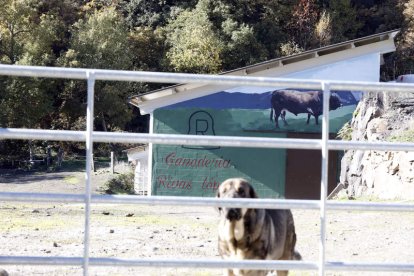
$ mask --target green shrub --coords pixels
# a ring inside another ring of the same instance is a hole
[[[347,122],[339,131],[337,135],[337,139],[338,138],[345,141],[351,141],[352,139],[352,134],[353,130],[349,122]]]
[[[110,194],[135,194],[134,187],[134,174],[133,172],[130,172],[126,173],[120,174],[114,177],[107,181],[104,185],[104,189],[105,193]]]
[[[391,135],[387,140],[390,142],[414,142],[414,130],[409,129],[401,132],[395,135]]]

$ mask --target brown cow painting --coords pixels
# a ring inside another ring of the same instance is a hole
[[[277,90],[272,92],[271,99],[271,107],[270,120],[272,121],[274,117],[276,129],[280,127],[278,121],[280,115],[283,121],[285,126],[288,125],[285,118],[286,114],[286,111],[288,111],[296,116],[301,113],[308,113],[307,123],[308,125],[310,120],[311,115],[315,117],[315,124],[318,125],[318,120],[319,116],[323,114],[323,92],[319,91],[311,91],[303,92],[295,90]],[[330,110],[335,110],[342,106],[341,102],[338,96],[331,94],[330,98],[330,102],[329,106]]]

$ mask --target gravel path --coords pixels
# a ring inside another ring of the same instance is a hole
[[[90,257],[142,258],[219,259],[217,248],[217,228],[218,216],[214,208],[165,206],[107,205],[93,205],[91,219],[91,240]],[[0,255],[35,256],[69,256],[78,257],[83,254],[83,244],[84,206],[79,204],[60,204],[0,202]],[[374,212],[328,212],[327,237],[327,261],[372,262],[391,262],[414,263],[414,215],[410,213]],[[58,172],[50,173],[0,176],[0,190],[12,192],[51,192],[79,193],[83,192],[84,174],[80,172]],[[297,249],[307,261],[318,261],[319,223],[319,211],[293,210],[298,236]],[[221,270],[115,267],[90,267],[90,275],[221,275]],[[39,266],[3,266],[12,275],[82,275],[81,267]],[[92,177],[94,192],[98,192],[103,183],[111,176],[107,171],[100,171]],[[326,275],[414,275],[414,273],[396,273],[330,272]],[[314,271],[294,271],[289,275],[317,275]]]

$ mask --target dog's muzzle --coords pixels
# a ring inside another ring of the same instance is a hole
[[[225,209],[226,220],[227,219],[231,221],[236,221],[241,219],[241,209],[237,209],[231,208],[233,209]]]

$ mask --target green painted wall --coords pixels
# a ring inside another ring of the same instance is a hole
[[[157,195],[215,196],[215,190],[222,181],[231,177],[243,177],[250,181],[258,192],[259,196],[268,198],[283,197],[285,193],[286,149],[234,148],[213,148],[205,147],[191,148],[180,145],[153,145],[152,194]],[[201,135],[267,137],[286,137],[287,132],[320,132],[322,122],[317,126],[312,119],[310,125],[306,124],[307,114],[294,115],[287,113],[287,118],[289,125],[276,129],[273,122],[269,120],[270,109],[219,109],[180,107],[154,110],[154,133],[175,134],[194,134]],[[351,117],[355,106],[351,105],[330,112],[330,133],[336,133]]]
[[[252,183],[261,197],[284,197],[286,149],[237,148],[223,147],[217,148],[205,147],[191,148],[180,145],[153,145],[153,168],[152,191],[154,195],[213,196],[218,185],[224,180],[231,177],[244,177]],[[248,131],[258,127],[255,123],[256,119],[260,118],[267,123],[269,110],[245,110],[233,109],[223,110],[184,108],[170,110],[166,108],[154,111],[154,133],[183,134],[200,134],[231,136],[287,137],[284,133],[260,132]]]

